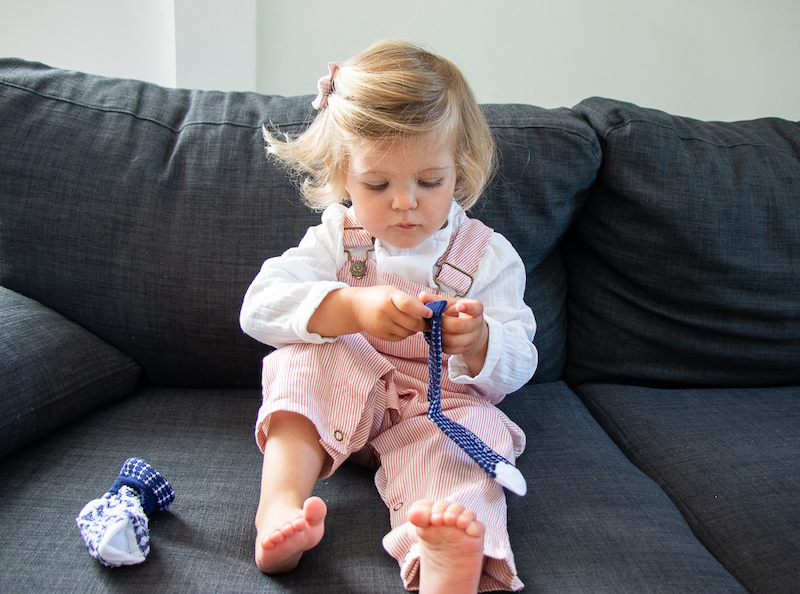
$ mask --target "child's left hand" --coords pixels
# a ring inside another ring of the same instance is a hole
[[[448,305],[444,312],[442,319],[442,351],[451,355],[461,355],[473,376],[477,375],[483,367],[488,347],[488,326],[483,316],[484,305],[479,301],[471,299],[458,299],[444,296],[427,294],[423,292],[419,297],[422,302],[426,303],[443,300],[447,300]]]

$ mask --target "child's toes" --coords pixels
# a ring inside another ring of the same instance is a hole
[[[408,520],[414,525],[420,528],[424,528],[430,525],[432,509],[434,502],[429,500],[420,500],[413,503],[408,512]]]
[[[456,520],[455,525],[462,530],[466,530],[472,523],[476,521],[476,515],[473,511],[469,510],[463,510],[458,516]]]
[[[303,511],[304,515],[303,517],[304,521],[313,526],[319,524],[324,521],[327,513],[327,507],[323,500],[318,497],[310,497],[304,502]]]
[[[447,510],[452,504],[446,500],[438,500],[431,506],[430,520],[430,524],[436,526],[441,526],[445,523],[444,517]]]
[[[456,526],[461,516],[465,511],[464,506],[458,503],[449,504],[443,513],[443,523],[448,526]]]

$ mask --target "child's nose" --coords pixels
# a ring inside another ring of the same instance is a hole
[[[397,189],[394,196],[393,203],[393,207],[397,210],[413,210],[417,205],[415,190],[413,187],[403,187]]]

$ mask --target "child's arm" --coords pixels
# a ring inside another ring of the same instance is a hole
[[[490,402],[497,403],[507,394],[514,392],[530,379],[537,365],[538,353],[532,342],[536,327],[534,315],[524,301],[525,267],[511,244],[499,234],[495,234],[485,252],[475,278],[469,299],[452,300],[442,319],[443,350],[452,356],[448,361],[449,376],[452,381],[471,385],[478,395]],[[425,296],[423,300],[432,301],[442,297]],[[454,352],[459,348],[464,350],[460,353]]]
[[[372,287],[347,287],[331,291],[322,301],[308,322],[308,331],[326,337],[333,337],[360,332],[364,332],[378,339],[392,342],[399,341],[418,332],[426,330],[425,318],[430,318],[432,314],[422,301],[391,286],[376,286]]]

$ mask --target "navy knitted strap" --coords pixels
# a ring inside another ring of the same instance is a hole
[[[434,423],[452,440],[468,454],[481,468],[502,485],[519,495],[524,495],[526,491],[525,481],[521,474],[509,461],[493,450],[471,431],[444,415],[441,408],[442,349],[441,344],[441,317],[447,306],[446,299],[426,304],[434,314],[429,321],[431,328],[430,332],[425,332],[424,336],[429,345],[429,354],[428,358],[429,376],[428,398],[429,406],[427,416]]]
[[[156,510],[162,511],[167,509],[175,499],[175,493],[165,478],[146,462],[139,458],[129,458],[121,469],[118,477],[110,489],[108,493],[117,493],[122,486],[129,486],[139,493],[145,514],[149,515]]]

